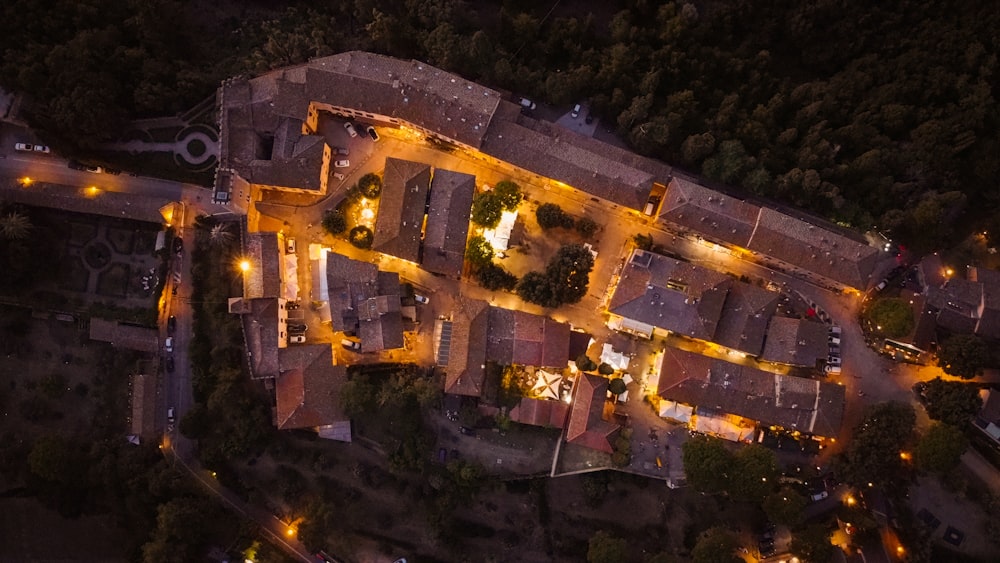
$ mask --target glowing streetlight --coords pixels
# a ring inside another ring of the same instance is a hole
[[[249,272],[251,268],[251,264],[249,260],[244,259],[239,262],[239,267],[242,272],[245,273]]]
[[[33,179],[29,177],[24,177],[19,179],[19,181],[22,185],[26,187],[32,184],[33,183]]]
[[[286,535],[289,537],[293,537],[295,534],[295,529],[291,527],[288,527],[286,530]]]
[[[856,499],[852,496],[848,496],[846,500],[848,505],[849,506],[853,506],[855,503],[856,505]]]

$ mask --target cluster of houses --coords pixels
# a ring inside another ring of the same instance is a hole
[[[273,383],[279,428],[316,428],[322,435],[349,440],[350,428],[336,401],[337,388],[346,377],[344,366],[333,365],[329,344],[288,347],[289,302],[298,300],[295,266],[285,258],[281,235],[255,207],[269,189],[324,197],[341,189],[331,184],[333,148],[325,139],[323,114],[399,130],[492,166],[501,166],[541,186],[578,190],[614,208],[647,217],[673,232],[693,235],[729,251],[838,290],[860,292],[868,287],[885,253],[856,236],[831,225],[748,202],[689,181],[664,164],[532,118],[502,94],[426,64],[362,52],[347,52],[255,77],[229,79],[219,89],[220,158],[214,196],[247,214],[247,250],[259,267],[246,275],[244,297],[232,301],[229,310],[242,316],[253,376]],[[636,249],[616,277],[607,309],[611,328],[649,338],[669,332],[708,343],[735,355],[733,363],[670,349],[664,356],[657,390],[662,415],[735,439],[744,439],[748,424],[777,426],[819,436],[835,436],[843,410],[843,388],[807,378],[773,374],[740,364],[742,359],[808,368],[820,367],[827,354],[826,328],[821,323],[775,315],[779,294],[685,262]],[[565,440],[608,452],[618,426],[611,415],[607,377],[577,374],[572,385],[560,380],[587,337],[552,319],[456,296],[453,310],[434,327],[434,353],[448,395],[482,399],[489,364],[519,366],[539,375],[538,395],[524,398],[508,415],[516,422],[565,428]],[[372,248],[446,277],[461,277],[476,177],[416,162],[386,158]],[[363,353],[400,348],[415,319],[413,304],[396,275],[312,244],[309,249],[313,299],[322,321],[359,338]]]

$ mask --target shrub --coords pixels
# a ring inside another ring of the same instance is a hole
[[[575,228],[582,236],[588,238],[594,235],[598,229],[598,224],[590,218],[584,217],[576,221]]]
[[[331,234],[336,235],[343,233],[347,227],[347,223],[346,218],[341,210],[328,210],[324,216],[322,221],[322,225],[325,230]]]
[[[491,228],[496,227],[499,223],[504,209],[502,200],[493,192],[484,192],[476,195],[473,200],[471,218],[474,223],[487,228]]]
[[[574,222],[573,218],[564,212],[559,205],[551,203],[544,203],[537,208],[536,213],[536,220],[541,228],[546,230],[559,227],[564,228],[569,228],[573,226]]]
[[[372,245],[374,237],[372,230],[367,227],[359,225],[351,229],[348,237],[351,244],[360,249],[370,249]]]
[[[509,291],[514,289],[518,283],[518,278],[500,266],[492,263],[490,263],[478,269],[477,278],[483,287],[490,290],[504,290]]]
[[[364,196],[370,199],[374,199],[379,197],[382,189],[382,179],[377,174],[369,173],[360,178],[358,184],[358,191]]]

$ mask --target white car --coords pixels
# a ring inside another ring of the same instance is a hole
[[[292,344],[303,344],[307,341],[305,335],[289,335],[288,342]]]
[[[345,179],[345,175],[339,172],[334,172],[333,175],[335,179],[339,181],[343,181]]]
[[[380,138],[377,132],[373,126],[368,126],[367,128],[367,132],[371,139],[375,142],[379,141]]]
[[[45,154],[50,154],[50,148],[46,146],[26,143],[15,143],[15,150],[19,151],[30,152],[37,152]]]
[[[838,365],[826,365],[824,369],[825,373],[831,375],[838,375],[842,373],[842,366]]]
[[[348,133],[351,138],[357,137],[357,135],[358,135],[356,130],[351,122],[345,122],[344,126]]]
[[[425,296],[415,294],[414,296],[414,300],[418,303],[425,305],[429,303],[429,298]]]
[[[166,352],[172,352],[173,350],[173,337],[167,337],[164,342],[164,345]]]
[[[841,327],[837,326],[831,326],[829,329],[829,334],[838,338],[841,336]]]
[[[842,364],[841,358],[839,356],[835,356],[831,355],[832,356],[828,356],[827,363],[828,366],[841,366]]]
[[[350,166],[350,161],[347,159],[343,159],[339,160],[336,160],[333,165],[337,168],[346,168]]]
[[[576,104],[573,109],[571,113],[571,117],[575,119],[579,116],[581,110],[581,106],[580,104]]]

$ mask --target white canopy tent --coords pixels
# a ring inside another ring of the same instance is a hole
[[[538,370],[536,382],[532,389],[532,394],[537,397],[558,400],[560,399],[559,394],[560,385],[562,380],[562,376],[557,374],[552,374],[542,370]]]

